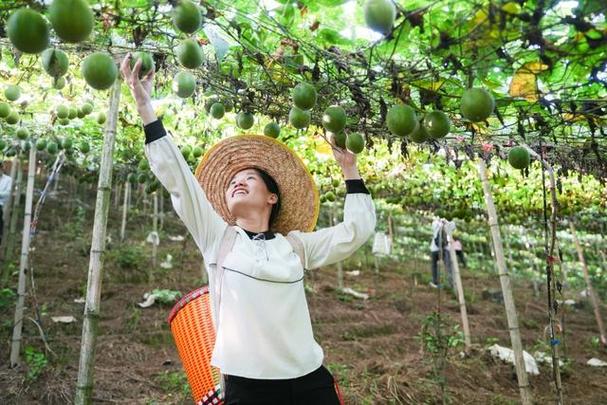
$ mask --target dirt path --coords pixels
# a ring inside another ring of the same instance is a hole
[[[357,277],[346,276],[346,286],[373,294],[369,300],[363,301],[336,291],[332,286],[336,274],[333,268],[318,270],[307,279],[308,299],[316,335],[326,354],[326,364],[338,378],[348,404],[440,403],[441,393],[429,354],[423,351],[419,335],[424,321],[436,307],[437,291],[427,286],[427,268],[414,268],[409,263],[392,263],[384,267],[378,277],[370,269]],[[183,265],[179,266],[182,242],[170,242],[165,238],[160,249],[160,258],[172,253],[176,269],[156,272],[156,284],[149,286],[143,281],[148,260],[145,255],[137,270],[120,268],[119,261],[126,253],[114,242],[109,244],[102,298],[102,313],[95,371],[95,403],[144,404],[191,404],[180,362],[166,320],[170,307],[139,308],[143,293],[154,288],[169,288],[187,292],[199,284],[200,263],[192,242],[187,242]],[[54,353],[46,356],[48,363],[36,378],[28,378],[25,367],[18,372],[7,369],[13,306],[0,309],[2,320],[0,355],[0,404],[67,404],[73,396],[78,364],[83,304],[73,302],[85,292],[88,259],[86,252],[90,237],[85,233],[74,237],[67,228],[48,221],[36,239],[33,262],[43,325]],[[510,346],[502,304],[482,299],[482,290],[500,288],[494,276],[464,274],[472,337],[477,349],[467,358],[460,357],[461,346],[450,350],[445,369],[446,397],[456,404],[516,404],[518,394],[513,367],[491,358],[482,348],[494,343]],[[567,310],[565,343],[571,362],[564,368],[563,381],[567,403],[607,404],[607,368],[593,368],[584,364],[593,356],[607,361],[607,353],[593,346],[592,339],[596,335],[591,310],[587,307]],[[526,351],[546,350],[544,329],[547,325],[544,299],[532,297],[532,288],[523,280],[515,280],[515,295]],[[541,374],[530,378],[536,403],[554,403],[550,369],[542,364]],[[458,322],[459,310],[454,298],[443,293],[441,312],[448,325],[442,332],[454,336],[453,327]],[[25,346],[41,352],[43,345],[33,321],[24,324]],[[139,217],[131,227],[131,245],[136,252],[144,237],[144,217]],[[164,235],[185,232],[175,217],[169,216]],[[77,324],[51,323],[50,316],[75,315]],[[119,219],[113,217],[109,226],[115,232]],[[417,274],[418,286],[411,274]]]

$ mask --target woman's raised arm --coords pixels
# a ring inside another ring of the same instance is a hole
[[[141,68],[141,60],[137,62],[131,71],[130,66],[130,55],[127,55],[121,65],[121,71],[135,99],[139,113],[144,123],[145,137],[145,154],[149,161],[151,170],[170,194],[174,209],[185,225],[206,259],[214,245],[222,236],[227,224],[214,210],[179,150],[167,134],[161,122],[157,119],[152,107],[150,94],[154,75],[153,70],[143,78],[139,80],[139,72]]]
[[[342,170],[346,183],[347,194],[344,209],[344,217],[343,222],[331,227],[312,232],[292,232],[292,234],[300,239],[304,247],[305,269],[313,269],[343,260],[351,255],[371,237],[375,230],[376,220],[376,214],[372,199],[359,174],[356,163],[356,156],[347,150],[332,145],[335,158]]]

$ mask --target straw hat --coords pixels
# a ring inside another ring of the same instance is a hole
[[[281,142],[269,137],[261,135],[240,135],[227,138],[217,143],[207,151],[196,169],[195,176],[202,187],[208,199],[216,211],[230,224],[235,224],[235,219],[230,215],[225,198],[225,192],[232,177],[240,171],[249,168],[258,168],[267,172],[276,182],[280,191],[281,207],[272,229],[284,235],[293,230],[310,231],[314,229],[319,213],[319,197],[317,188],[312,177],[302,161],[294,152]]]

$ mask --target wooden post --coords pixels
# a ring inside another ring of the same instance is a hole
[[[10,358],[10,363],[11,367],[17,367],[20,363],[20,350],[22,333],[25,293],[27,275],[30,240],[30,230],[35,177],[36,161],[36,147],[31,147],[29,153],[28,172],[24,218],[22,238],[21,253],[16,307],[14,320],[11,349]]]
[[[453,242],[453,238],[450,232],[448,235],[448,240],[449,252],[451,260],[452,275],[454,280],[458,298],[463,331],[464,332],[465,350],[466,354],[470,352],[471,344],[471,338],[468,318],[463,286],[460,275],[458,259]]]
[[[505,305],[508,325],[510,332],[511,343],[514,354],[515,365],[521,399],[523,405],[531,405],[533,401],[528,381],[524,358],[517,313],[514,300],[509,272],[506,267],[497,215],[491,192],[491,188],[487,176],[485,162],[481,159],[478,160],[478,169],[483,189],[486,205],[488,217],[488,223],[490,228],[501,287]]]
[[[600,311],[601,302],[595,292],[589,274],[587,265],[585,259],[583,249],[578,239],[575,227],[571,219],[569,223],[574,242],[578,255],[579,260],[582,265],[584,278],[586,282],[588,291],[593,307],[594,313],[600,336],[600,340],[603,345],[607,345],[607,338],[601,316]]]
[[[130,191],[130,184],[128,180],[127,180],[124,185],[125,190],[124,191],[124,197],[123,206],[122,219],[120,235],[120,241],[123,242],[125,238],[125,234],[127,218],[128,206],[128,202]]]
[[[93,371],[96,341],[98,330],[98,324],[100,313],[100,300],[103,275],[103,254],[105,247],[106,232],[112,179],[113,153],[117,128],[121,81],[116,79],[111,91],[108,119],[105,129],[104,142],[100,167],[95,210],[87,286],[87,292],[84,315],[78,376],[75,399],[75,405],[87,405],[92,402],[93,382]]]

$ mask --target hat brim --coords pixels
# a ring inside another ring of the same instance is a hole
[[[281,142],[266,136],[249,134],[233,136],[220,141],[208,150],[197,167],[195,174],[209,201],[217,212],[230,224],[235,224],[235,218],[230,215],[225,198],[225,192],[233,176],[240,171],[249,168],[258,168],[267,172],[277,183],[281,198],[281,208],[271,230],[285,235],[294,230],[312,231],[316,224],[319,213],[319,194],[315,182],[301,159],[289,148]]]

